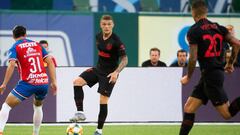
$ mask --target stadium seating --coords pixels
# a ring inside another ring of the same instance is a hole
[[[141,7],[141,11],[160,11],[160,9],[158,0],[140,0]]]
[[[73,10],[78,11],[87,12],[85,11],[90,11],[90,9],[89,0],[73,0],[73,6],[74,6]]]

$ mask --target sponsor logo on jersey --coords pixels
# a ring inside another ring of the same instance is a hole
[[[20,44],[19,45],[21,49],[29,47],[33,47],[37,46],[36,42],[28,42]]]

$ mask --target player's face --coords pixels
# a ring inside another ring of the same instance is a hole
[[[178,61],[181,63],[185,63],[187,60],[187,54],[184,52],[179,52],[178,55]]]
[[[101,20],[100,25],[101,28],[103,33],[105,34],[109,34],[112,33],[112,30],[114,26],[114,24],[112,20]]]
[[[160,57],[160,55],[158,51],[151,51],[150,55],[150,59],[152,63],[157,63]]]
[[[48,49],[48,44],[41,44],[48,52],[49,47]]]

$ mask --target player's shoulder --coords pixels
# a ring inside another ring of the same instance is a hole
[[[113,32],[111,36],[113,39],[119,41],[120,39],[120,38],[117,34]]]
[[[199,24],[197,23],[193,24],[189,29],[188,34],[193,33],[197,30],[198,30],[199,26]]]

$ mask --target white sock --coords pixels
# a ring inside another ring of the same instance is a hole
[[[96,131],[101,134],[102,134],[102,129],[96,129]]]
[[[3,103],[0,113],[0,132],[3,132],[5,126],[9,116],[9,111],[10,113],[11,108],[7,103]]]
[[[33,105],[34,110],[33,119],[33,125],[34,123],[33,130],[33,135],[38,135],[40,130],[40,127],[42,122],[43,116],[42,106],[37,106]]]

